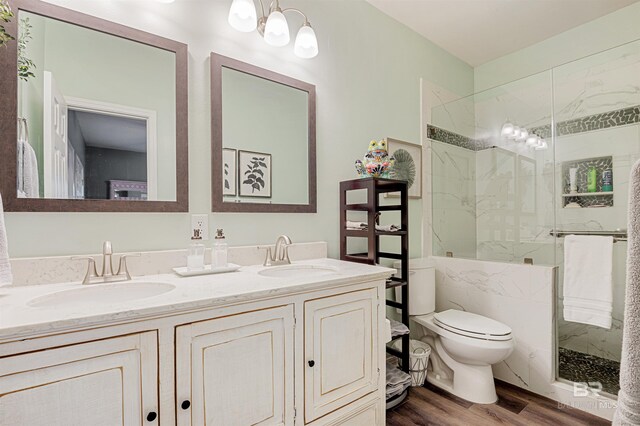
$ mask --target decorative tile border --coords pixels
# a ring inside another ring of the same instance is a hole
[[[635,106],[604,113],[587,116],[580,118],[559,122],[556,128],[556,136],[561,136],[632,124],[640,123],[640,106]],[[427,125],[427,138],[474,151],[478,151],[490,148],[494,145],[487,139],[475,139],[463,136],[453,132],[431,125]],[[533,133],[542,138],[551,138],[551,124],[540,126],[530,129],[530,133]]]
[[[626,108],[565,121],[557,123],[556,132],[556,136],[561,136],[592,131],[619,126],[640,123],[640,106],[636,106]],[[551,125],[546,125],[531,129],[531,132],[536,134],[541,137],[548,138],[551,136]]]
[[[447,130],[431,125],[427,125],[427,138],[452,145],[474,151],[478,151],[483,149],[490,148],[492,145],[489,140],[485,140],[469,138]]]

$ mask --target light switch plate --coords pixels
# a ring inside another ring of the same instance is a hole
[[[209,240],[209,216],[205,214],[201,215],[191,215],[191,232],[190,236],[193,236],[196,230],[200,230],[200,235],[202,238],[202,240]]]

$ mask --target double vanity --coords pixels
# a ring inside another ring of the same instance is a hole
[[[238,272],[182,278],[172,274],[145,275],[124,282],[83,285],[78,283],[48,284],[0,289],[0,424],[5,425],[234,425],[259,424],[302,425],[384,425],[385,355],[381,334],[385,316],[385,280],[393,270],[323,258],[298,261],[280,267],[244,266]]]

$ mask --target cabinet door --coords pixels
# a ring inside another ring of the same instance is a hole
[[[370,289],[305,302],[305,382],[305,421],[309,422],[341,407],[377,389],[378,377],[377,298],[377,289]]]
[[[230,426],[267,425],[292,425],[294,421],[294,382],[293,377],[294,325],[293,306],[289,305],[200,322],[178,327],[176,333],[176,371],[177,423],[181,426],[192,425],[196,426],[211,425]]]
[[[7,357],[0,360],[0,425],[59,426],[72,426],[157,425],[158,403],[157,336],[154,331],[138,334],[73,345]],[[147,422],[147,416],[154,419]]]

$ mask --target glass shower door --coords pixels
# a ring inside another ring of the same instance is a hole
[[[587,234],[613,234],[627,230],[628,180],[631,167],[640,156],[640,41],[624,45],[553,69],[553,98],[555,130],[554,140],[555,170],[555,232],[575,231]],[[613,316],[611,329],[564,320],[563,310],[564,239],[559,236],[556,240],[556,262],[559,266],[557,309],[558,377],[567,381],[589,383],[612,395],[618,395],[619,365],[621,356],[627,243],[621,240],[613,244]]]

